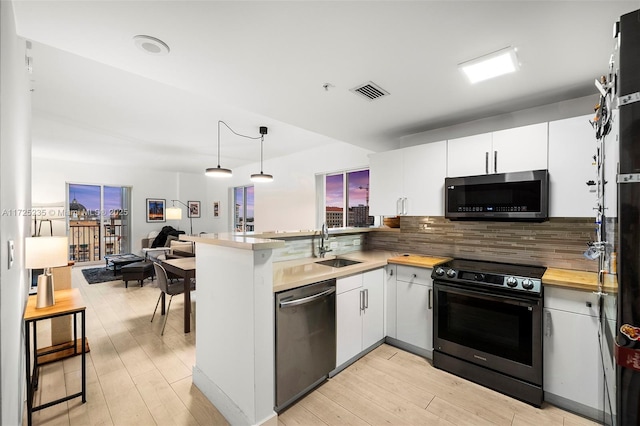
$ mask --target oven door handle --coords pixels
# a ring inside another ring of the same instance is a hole
[[[499,300],[502,302],[519,306],[527,306],[531,307],[540,305],[540,300],[535,300],[522,298],[515,296],[497,296],[482,292],[466,289],[462,289],[445,284],[434,282],[434,286],[437,290],[479,298],[486,300]]]

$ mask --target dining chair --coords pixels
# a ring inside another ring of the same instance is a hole
[[[154,262],[153,264],[158,282],[158,286],[161,291],[161,293],[156,304],[151,320],[152,323],[163,294],[166,294],[170,296],[169,303],[166,312],[164,322],[161,333],[163,336],[173,296],[184,293],[184,278],[169,280],[166,269],[161,264]],[[190,285],[190,291],[195,290],[195,280],[191,280]]]

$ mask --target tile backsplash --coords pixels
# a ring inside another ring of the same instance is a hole
[[[522,222],[460,221],[451,221],[442,217],[416,217],[402,216],[400,220],[400,232],[368,232],[366,239],[366,249],[377,249],[431,255],[525,264],[597,272],[599,262],[586,259],[583,255],[588,243],[595,239],[595,226],[593,218],[552,218],[548,221],[540,223]]]
[[[275,249],[273,261],[284,261],[302,258],[318,257],[318,248],[321,243],[321,239],[319,235],[314,236],[295,238],[283,238],[286,247]],[[363,249],[366,234],[356,234],[334,235],[332,234],[325,244],[329,247],[333,246],[327,256],[336,256]]]

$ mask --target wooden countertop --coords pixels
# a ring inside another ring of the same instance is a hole
[[[349,253],[338,257],[342,258],[358,260],[362,263],[340,268],[335,268],[317,264],[318,261],[335,258],[337,256],[329,256],[325,259],[309,258],[273,263],[273,270],[274,277],[273,282],[274,286],[273,291],[278,292],[324,280],[343,277],[382,267],[388,264],[395,264],[427,268],[431,268],[451,260],[451,258],[434,256],[406,254],[386,251],[364,251]],[[597,273],[548,267],[542,279],[543,285],[586,291],[597,291]],[[615,275],[605,274],[604,292],[617,292],[617,281]]]
[[[443,257],[428,256],[412,255],[402,255],[394,257],[388,259],[388,263],[393,264],[397,264],[404,265],[421,267],[426,268],[433,268],[433,267],[451,260],[451,258]]]
[[[571,270],[555,268],[547,268],[542,280],[544,286],[554,286],[579,290],[590,291],[597,291],[597,272],[591,272]],[[609,274],[605,274],[603,291],[617,292],[617,279],[615,275]]]

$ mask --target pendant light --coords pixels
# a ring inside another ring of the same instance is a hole
[[[211,177],[222,178],[228,178],[232,177],[232,173],[231,169],[221,168],[220,163],[220,123],[222,123],[229,127],[227,124],[222,121],[218,120],[218,136],[217,155],[218,163],[217,167],[213,168],[207,168],[204,174]]]
[[[252,174],[250,178],[252,182],[269,182],[273,181],[273,175],[263,173],[263,149],[264,135],[267,134],[267,127],[261,126],[260,129],[261,138],[260,145],[260,174]]]
[[[220,124],[224,124],[233,134],[242,137],[255,140],[260,139],[261,143],[261,158],[260,160],[261,170],[259,174],[252,174],[250,179],[254,182],[269,182],[273,180],[273,176],[268,174],[263,173],[262,169],[263,161],[263,147],[264,135],[267,134],[267,127],[263,126],[259,127],[260,135],[255,137],[240,134],[233,130],[228,124],[220,120],[218,122],[218,163],[217,167],[207,168],[205,172],[206,176],[219,177],[223,177],[227,178],[232,176],[232,172],[230,169],[222,168],[220,165]]]

